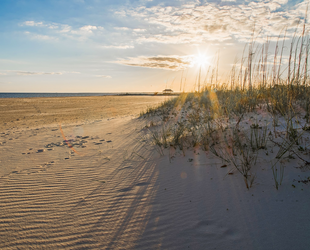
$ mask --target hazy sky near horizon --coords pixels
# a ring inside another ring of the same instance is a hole
[[[304,20],[307,1],[267,0],[250,1],[232,0],[221,1],[217,0],[160,0],[11,0],[0,0],[0,92],[118,92],[141,91],[161,91],[167,87],[179,91],[181,79],[187,81],[186,90],[191,90],[198,73],[197,55],[202,54],[209,60],[209,65],[215,61],[214,57],[219,57],[221,69],[228,71],[240,59],[245,43],[249,42],[254,32],[257,43],[262,42],[268,36],[271,41],[276,40],[286,27],[288,38],[292,36],[299,22]],[[202,76],[207,73],[203,69]],[[202,67],[207,68],[208,63]]]

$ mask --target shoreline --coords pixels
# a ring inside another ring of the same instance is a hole
[[[1,99],[20,98],[50,98],[57,97],[55,98],[68,97],[92,97],[113,96],[178,96],[182,93],[180,92],[169,93],[155,92],[129,92],[107,93],[82,93],[84,92],[78,93],[30,93],[24,92],[26,93],[2,92],[4,93],[0,93],[0,101]]]

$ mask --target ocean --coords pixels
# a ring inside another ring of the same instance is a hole
[[[149,93],[0,93],[0,98],[24,98],[43,97],[73,97],[92,96],[102,96],[121,95],[154,95],[154,93],[153,93],[147,92]]]

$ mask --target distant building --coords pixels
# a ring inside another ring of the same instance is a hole
[[[172,94],[173,92],[173,90],[171,89],[164,89],[163,92],[163,94]]]

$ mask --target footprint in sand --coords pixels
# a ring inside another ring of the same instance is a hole
[[[42,165],[37,165],[37,166],[26,169],[20,170],[21,171],[15,170],[13,171],[8,174],[7,176],[10,176],[12,174],[26,174],[28,175],[41,172],[46,170],[47,169],[43,168],[47,166],[47,164],[45,164],[44,167]]]
[[[122,168],[124,169],[130,169],[134,167],[131,166],[127,166],[127,167]]]
[[[28,176],[30,174],[34,174],[42,171],[43,167],[40,165],[37,166],[27,170],[27,171]]]
[[[136,184],[136,186],[144,186],[150,184],[147,182],[143,182]]]
[[[227,238],[232,240],[236,240],[241,239],[241,237],[236,229],[232,229],[220,224],[215,221],[209,220],[206,220],[198,222],[193,229],[197,234],[204,235],[207,237],[215,237],[220,239]]]
[[[131,187],[127,187],[127,188],[120,189],[119,192],[127,192],[133,189]]]

